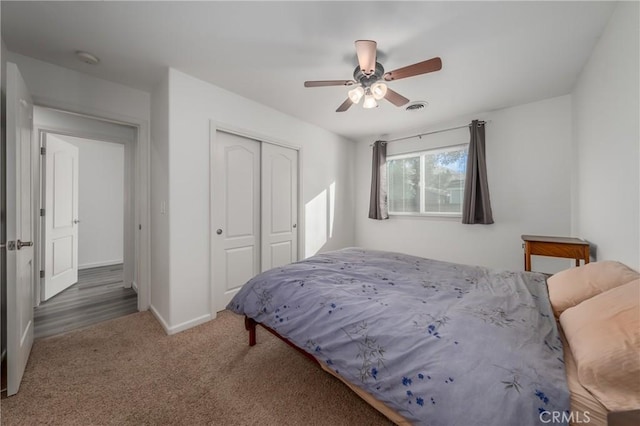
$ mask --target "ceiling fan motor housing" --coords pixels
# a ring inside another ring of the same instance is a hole
[[[380,63],[376,62],[375,70],[373,74],[367,75],[363,72],[359,66],[356,67],[353,74],[354,80],[360,83],[365,88],[369,87],[381,79],[384,74],[384,68]]]

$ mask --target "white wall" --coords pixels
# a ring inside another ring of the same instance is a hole
[[[111,115],[118,115],[123,117],[134,117],[148,120],[150,116],[150,94],[146,92],[108,81],[12,52],[8,52],[9,61],[17,64],[33,98],[35,104],[46,106],[53,104],[58,107],[65,105],[70,110],[80,109],[84,112],[99,115],[101,111]]]
[[[639,28],[640,4],[636,2],[622,2],[616,8],[603,34],[581,74],[573,92],[574,136],[574,150],[577,161],[577,170],[574,176],[575,198],[573,215],[575,231],[597,245],[597,260],[614,259],[640,270],[640,185],[639,162],[640,131],[639,84],[640,76],[639,63],[640,41]]]
[[[371,139],[358,142],[356,157],[356,203],[356,245],[364,247],[403,252],[425,257],[461,263],[474,264],[505,269],[523,270],[522,234],[547,235],[570,235],[571,109],[571,96],[563,96],[542,101],[454,120],[411,133],[419,133],[467,124],[474,118],[490,121],[486,126],[486,149],[489,186],[495,224],[489,225],[463,225],[460,218],[412,217],[392,216],[389,220],[379,221],[368,219],[369,190],[371,175]],[[393,142],[388,145],[388,154],[414,150],[420,146],[426,148],[469,142],[469,132],[467,128],[404,141]],[[553,272],[567,268],[567,260],[533,257],[533,270]],[[390,135],[388,139],[405,135]]]
[[[316,244],[315,250],[329,250],[354,245],[352,196],[353,192],[352,163],[353,143],[334,134],[175,70],[169,72],[169,197],[168,214],[169,219],[171,311],[168,323],[172,330],[178,330],[208,319],[211,313],[210,300],[210,233],[209,142],[210,120],[259,135],[264,135],[263,139],[281,141],[301,147],[302,185],[302,203],[307,216],[321,216],[325,213],[326,220],[320,223],[314,220],[314,228],[304,227],[304,219],[300,222],[301,242],[312,234],[317,241],[327,240],[322,244]],[[332,187],[336,189],[333,217],[329,211],[330,206],[313,200],[325,193],[327,201],[332,198],[328,193]],[[159,206],[154,204],[153,209],[158,210]],[[306,252],[307,257],[315,252]],[[331,228],[330,217],[334,220]]]
[[[124,209],[124,145],[116,143],[105,142],[67,136],[57,136],[76,146],[79,151],[79,180],[78,213],[80,219],[78,238],[78,265],[80,269],[123,263]]]
[[[170,265],[169,250],[170,246],[169,235],[169,212],[161,213],[161,204],[168,202],[169,198],[169,76],[168,71],[161,82],[155,87],[151,97],[151,141],[150,152],[151,174],[150,214],[151,224],[151,264],[150,273],[152,285],[151,290],[151,309],[167,330],[171,322],[170,299]]]

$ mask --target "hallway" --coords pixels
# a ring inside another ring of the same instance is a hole
[[[86,327],[100,322],[137,312],[137,293],[131,288],[123,288],[123,264],[79,270],[78,282],[34,309],[35,331],[35,338],[47,337]]]

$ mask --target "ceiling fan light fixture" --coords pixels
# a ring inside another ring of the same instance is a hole
[[[378,105],[375,98],[372,94],[369,93],[364,96],[363,108],[368,109],[376,108]]]
[[[367,76],[374,74],[376,66],[376,54],[377,42],[370,40],[358,40],[355,42],[356,52],[359,63],[360,68],[363,74]]]
[[[376,100],[380,100],[384,98],[387,92],[387,85],[384,83],[379,82],[372,85],[371,90],[373,96]]]
[[[364,89],[360,86],[358,86],[348,92],[348,96],[352,103],[357,104],[364,95]]]

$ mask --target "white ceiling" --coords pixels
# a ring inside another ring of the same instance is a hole
[[[493,110],[569,93],[615,7],[612,2],[19,2],[1,1],[2,37],[9,50],[150,92],[169,66],[291,115],[351,138],[417,129],[458,116]],[[357,39],[372,39],[378,41],[379,59],[387,71],[437,56],[443,59],[442,71],[390,83],[390,87],[413,101],[426,100],[430,106],[420,112],[409,112],[384,101],[376,110],[363,110],[361,106],[354,106],[343,114],[334,111],[346,98],[347,87],[303,88],[304,80],[350,79],[357,62],[353,42]],[[79,62],[73,55],[74,50],[87,50],[101,58],[100,65],[92,66]]]

